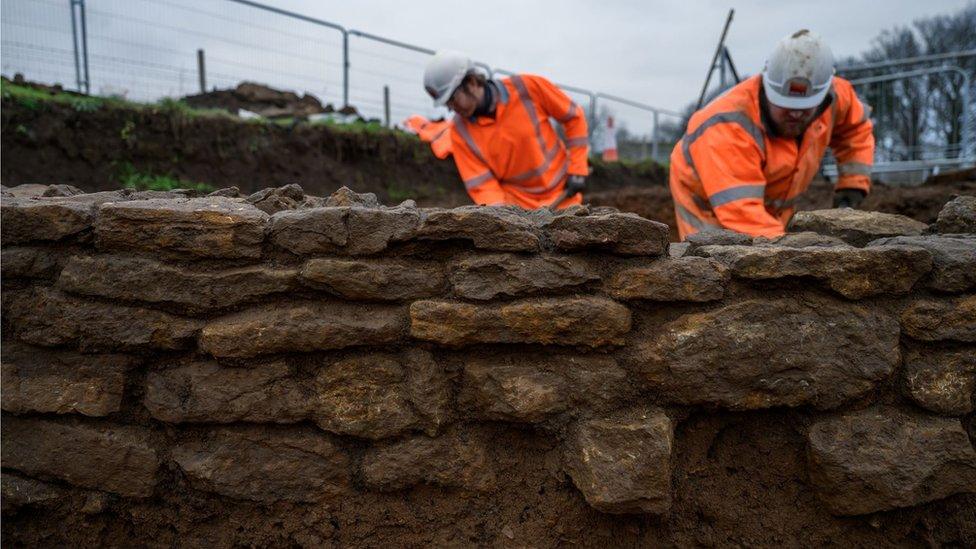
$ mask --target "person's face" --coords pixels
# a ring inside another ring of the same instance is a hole
[[[482,100],[484,93],[484,89],[475,82],[469,82],[457,88],[447,103],[448,108],[465,118],[472,116],[475,110]]]
[[[794,138],[802,135],[813,120],[817,111],[817,107],[799,110],[782,108],[770,103],[769,106],[769,113],[778,132],[781,136]]]

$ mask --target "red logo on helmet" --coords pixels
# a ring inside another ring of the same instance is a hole
[[[788,83],[788,88],[787,95],[792,96],[806,96],[809,88],[807,83],[803,81],[797,80],[793,80]]]

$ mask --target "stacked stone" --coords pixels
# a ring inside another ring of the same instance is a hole
[[[496,452],[482,427],[488,421],[532,426],[563,444],[562,466],[589,505],[605,513],[669,513],[676,424],[693,409],[755,410],[778,407],[808,407],[818,419],[808,428],[811,480],[833,513],[858,514],[909,506],[976,489],[976,454],[959,418],[972,414],[976,367],[976,234],[877,233],[878,238],[797,234],[776,242],[744,240],[739,235],[703,234],[681,254],[669,253],[667,226],[630,214],[578,207],[556,214],[505,208],[418,209],[409,203],[383,208],[371,197],[342,190],[326,200],[305,200],[293,188],[254,199],[105,193],[39,197],[4,196],[2,208],[3,326],[3,457],[5,506],[62,498],[68,487],[143,499],[175,488],[160,480],[173,470],[195,489],[234,499],[312,504],[363,492],[388,493],[421,484],[478,492],[498,490]],[[973,205],[959,209],[947,222],[958,233]]]

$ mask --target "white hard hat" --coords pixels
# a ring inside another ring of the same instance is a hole
[[[473,67],[472,61],[462,53],[449,50],[443,50],[436,53],[427,64],[424,73],[424,88],[434,101],[434,106],[442,106],[446,104],[454,92],[460,85],[464,78]]]
[[[774,105],[788,109],[807,109],[817,107],[824,99],[830,88],[835,70],[832,52],[819,35],[804,29],[797,32],[779,42],[767,61],[763,73],[763,84],[767,99]]]

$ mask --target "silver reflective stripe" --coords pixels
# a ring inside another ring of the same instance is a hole
[[[465,187],[469,189],[477,188],[489,180],[493,179],[493,175],[489,170],[484,173],[464,181]]]
[[[679,203],[675,203],[678,214],[682,217],[682,219],[691,225],[698,231],[707,230],[716,226],[711,223],[698,217]]]
[[[458,115],[455,115],[454,120],[454,126],[457,130],[472,152],[485,166],[489,165],[485,157],[481,152],[480,149],[470,134],[466,126],[466,121]]]
[[[861,162],[846,162],[838,164],[838,173],[841,175],[870,175],[871,173],[872,166]]]
[[[548,151],[547,151],[542,164],[538,167],[519,174],[502,180],[503,183],[513,183],[540,176],[548,170],[552,162],[559,150],[558,146],[554,146]]]
[[[564,116],[557,119],[561,123],[565,123],[572,119],[576,114],[578,107],[574,102],[571,102],[567,112]]]
[[[703,211],[711,211],[711,205],[708,200],[703,198],[696,194],[692,194],[692,199],[695,203],[697,207]]]
[[[545,151],[546,147],[541,131],[539,119],[534,104],[531,99],[524,82],[520,76],[516,75],[511,77],[516,89],[533,125],[540,148],[540,150]]]
[[[570,147],[588,146],[589,142],[587,137],[580,137],[576,138],[568,139],[565,143],[567,147]]]
[[[690,151],[690,146],[707,130],[715,125],[723,123],[735,123],[741,126],[745,131],[751,135],[764,156],[766,152],[764,140],[762,132],[758,126],[745,114],[739,111],[730,111],[716,114],[707,119],[692,132],[684,136],[682,140],[682,150],[685,161],[695,171],[694,163]]]
[[[511,186],[517,187],[520,191],[532,194],[543,194],[550,191],[561,183],[567,172],[569,164],[567,159],[544,188],[532,187],[528,187],[516,184]]]
[[[507,104],[509,97],[509,93],[506,87],[501,79],[494,80],[499,93],[498,101],[503,104]]]
[[[709,196],[708,199],[712,207],[715,208],[731,202],[745,198],[763,198],[765,191],[765,184],[751,184],[747,185],[740,185],[723,190]]]

